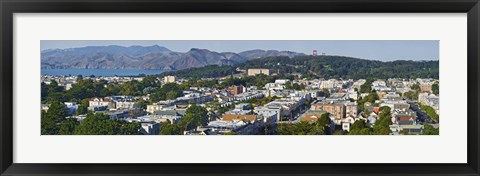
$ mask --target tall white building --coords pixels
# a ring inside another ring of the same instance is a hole
[[[174,83],[176,81],[176,77],[174,76],[165,76],[164,78],[164,82],[167,83]]]

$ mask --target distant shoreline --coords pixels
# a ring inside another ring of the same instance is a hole
[[[121,68],[113,69],[96,69],[84,68],[86,69],[78,68],[60,68],[50,69],[42,68],[41,71],[41,75],[63,76],[78,76],[76,75],[89,76],[93,75],[96,76],[130,76],[149,75],[153,75],[160,74],[170,70],[150,69],[119,69]]]

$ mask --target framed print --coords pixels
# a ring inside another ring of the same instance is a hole
[[[343,1],[247,1],[128,1],[34,1],[1,1],[2,16],[1,105],[0,170],[2,175],[285,175],[478,175],[478,90],[479,6],[477,0],[394,1],[347,0]]]

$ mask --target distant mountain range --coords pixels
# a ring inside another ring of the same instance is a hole
[[[288,51],[264,50],[259,49],[246,51],[238,53],[230,52],[217,52],[204,49],[193,48],[189,51],[184,53],[171,51],[167,48],[156,45],[152,46],[132,46],[128,47],[111,45],[109,46],[91,46],[78,48],[64,49],[55,49],[45,50],[41,52],[41,67],[49,69],[54,68],[70,68],[93,69],[148,69],[179,70],[206,66],[209,65],[217,65],[221,66],[232,65],[245,62],[252,59],[269,57],[284,56],[292,58],[296,56],[303,56],[306,54]]]

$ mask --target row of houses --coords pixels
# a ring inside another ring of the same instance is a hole
[[[418,102],[423,103],[421,104],[427,105],[435,109],[436,113],[439,114],[440,114],[439,105],[439,96],[435,95],[436,94],[423,93],[419,93],[418,98]]]

